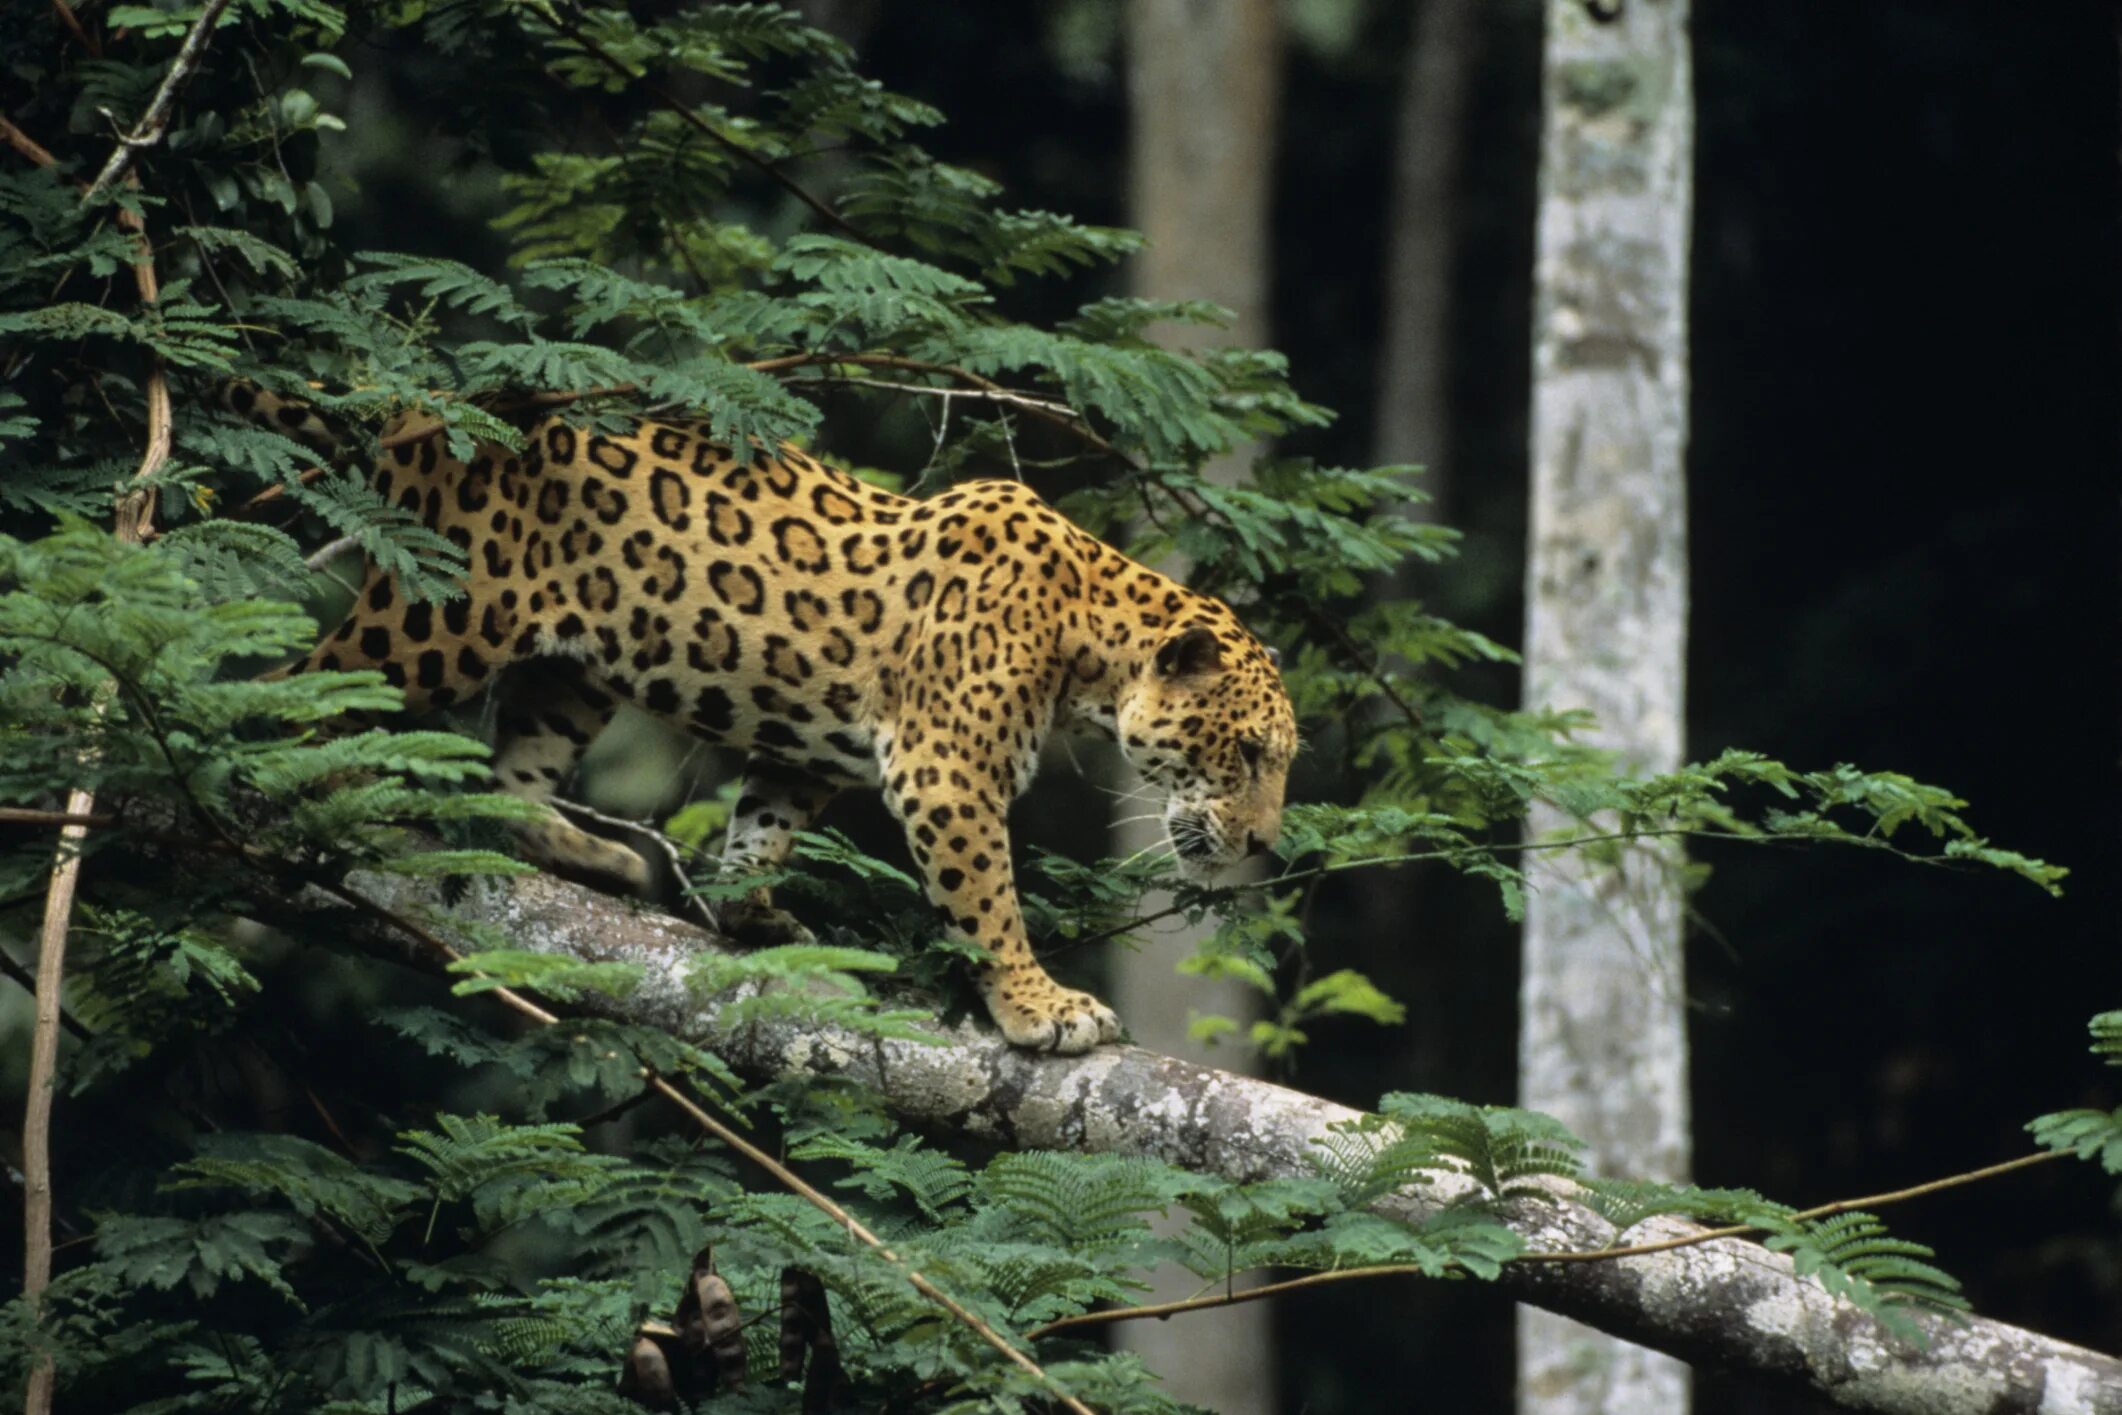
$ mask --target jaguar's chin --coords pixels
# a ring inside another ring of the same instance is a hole
[[[1237,856],[1224,845],[1211,820],[1204,816],[1182,811],[1172,811],[1166,815],[1166,832],[1181,876],[1189,882],[1204,886],[1213,884],[1221,873],[1235,863]]]
[[[1193,859],[1182,855],[1177,857],[1178,872],[1188,883],[1203,887],[1214,886],[1229,867],[1225,861]]]

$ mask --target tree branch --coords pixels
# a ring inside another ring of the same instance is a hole
[[[1242,1180],[1310,1174],[1314,1143],[1358,1112],[1279,1086],[1118,1045],[1069,1059],[1028,1054],[974,1021],[936,1031],[940,1045],[871,1040],[829,1028],[763,1022],[732,1030],[689,994],[681,977],[686,958],[717,943],[695,927],[547,877],[475,882],[453,913],[504,930],[518,947],[641,966],[645,982],[612,1013],[706,1045],[755,1081],[793,1074],[846,1076],[876,1089],[907,1122],[1021,1147],[1152,1155],[1193,1170]],[[1741,1370],[1768,1384],[1807,1389],[1849,1409],[1929,1415],[1945,1412],[2081,1412],[2122,1415],[2122,1361],[1995,1321],[1915,1314],[1929,1341],[1923,1350],[1899,1342],[1868,1315],[1793,1272],[1789,1259],[1736,1239],[1702,1240],[1699,1226],[1660,1217],[1637,1227],[1651,1241],[1690,1239],[1689,1246],[1591,1262],[1514,1262],[1498,1281],[1510,1295],[1701,1365]],[[1555,1203],[1520,1203],[1509,1218],[1532,1252],[1575,1252],[1610,1247],[1614,1229],[1558,1184]],[[398,914],[450,911],[434,881],[359,874],[354,882],[362,892]],[[1380,1200],[1379,1212],[1417,1223],[1464,1191],[1448,1178]],[[312,894],[305,906],[320,906],[368,946],[403,952],[405,943],[377,921]]]

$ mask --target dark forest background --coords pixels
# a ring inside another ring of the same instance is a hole
[[[2114,13],[2072,0],[2006,8],[1984,0],[1862,0],[1790,5],[1697,2],[1698,153],[1692,327],[1690,756],[1743,745],[1807,768],[1848,761],[1954,787],[1995,842],[2072,867],[2061,902],[1998,875],[1936,871],[1846,851],[1711,851],[1690,950],[1698,1182],[1752,1186],[1801,1205],[1897,1187],[2025,1153],[2024,1120],[2049,1110],[2122,1101],[2085,1054],[2085,1017],[2122,1004],[2121,764],[2122,516],[2118,516],[2118,48]],[[1440,518],[1468,533],[1466,553],[1420,585],[1439,612],[1510,644],[1520,640],[1541,9],[1536,0],[1489,0],[1452,210],[1451,439],[1428,457],[1445,487]],[[1272,345],[1288,353],[1300,391],[1342,417],[1288,448],[1357,467],[1372,461],[1394,121],[1419,2],[1291,0],[1277,169]],[[841,0],[806,12],[856,42],[865,73],[950,115],[929,149],[1002,180],[1016,204],[1126,225],[1126,85],[1118,0],[1021,5]],[[1490,888],[1431,874],[1369,874],[1321,896],[1311,932],[1324,966],[1360,968],[1411,1009],[1405,1027],[1321,1024],[1289,1080],[1355,1106],[1397,1089],[1507,1103],[1514,1090],[1517,941]],[[1896,1210],[1896,1231],[1933,1245],[1981,1312],[2103,1350],[2122,1350],[2122,1200],[2090,1168],[2059,1164]],[[1509,1304],[1472,1284],[1348,1284],[1278,1303],[1283,1408],[1321,1415],[1380,1409],[1385,1393],[1424,1388],[1437,1409],[1506,1410],[1512,1381]],[[486,224],[502,198],[423,138],[436,95],[466,79],[430,57],[408,53],[362,72],[332,189],[348,244],[446,253],[487,269],[506,253]],[[1103,853],[1106,797],[1058,783],[1033,836],[1088,859]],[[1769,1413],[1810,1407],[1705,1374],[1700,1410]],[[1515,702],[1515,676],[1486,668],[1459,682],[1472,695]],[[851,800],[827,819],[864,835],[871,803]],[[1054,292],[1073,304],[1121,271]],[[630,767],[603,751],[611,792]]]

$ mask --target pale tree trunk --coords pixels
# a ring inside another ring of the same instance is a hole
[[[1693,127],[1687,0],[1551,0],[1548,10],[1535,286],[1532,500],[1527,592],[1525,699],[1528,705],[1589,708],[1599,723],[1591,741],[1614,750],[1625,769],[1647,773],[1677,766],[1683,749],[1687,575],[1684,476],[1687,381],[1686,317]],[[1526,916],[1521,1004],[1521,1105],[1554,1114],[1590,1143],[1589,1167],[1598,1174],[1683,1179],[1690,1163],[1681,898],[1669,854],[1642,848],[1611,868],[1583,861],[1539,874]],[[1520,1309],[1520,1415],[1659,1415],[1688,1408],[1687,1368],[1539,1311]],[[1535,835],[1563,824],[1557,812],[1535,811]]]
[[[1148,240],[1132,269],[1134,292],[1149,298],[1204,298],[1232,310],[1236,322],[1226,331],[1187,327],[1153,331],[1170,343],[1265,345],[1270,289],[1269,215],[1275,126],[1279,107],[1279,49],[1275,0],[1129,0],[1125,16],[1130,107],[1130,220]],[[1259,1303],[1216,1311],[1202,1324],[1139,1322],[1116,1331],[1116,1344],[1141,1354],[1173,1396],[1230,1415],[1274,1410],[1274,1367],[1269,1313]],[[1203,1055],[1186,1033],[1191,1013],[1249,1018],[1256,1000],[1237,984],[1208,986],[1173,971],[1199,940],[1194,930],[1176,929],[1154,933],[1139,951],[1116,951],[1110,991],[1113,1003],[1139,1044],[1168,1055]],[[1131,774],[1126,775],[1111,847],[1118,856],[1163,847],[1161,822],[1137,818],[1156,809]],[[1152,1301],[1191,1296],[1199,1282],[1177,1268],[1161,1276]],[[1206,469],[1211,478],[1230,480],[1243,475],[1249,458],[1238,453]]]
[[[1459,181],[1465,138],[1465,113],[1479,49],[1481,0],[1424,0],[1410,27],[1394,141],[1383,275],[1384,314],[1378,349],[1378,377],[1371,460],[1377,466],[1415,464],[1425,469],[1415,484],[1429,498],[1402,506],[1402,514],[1424,521],[1444,521],[1451,469],[1449,367]],[[1379,936],[1404,935],[1404,949],[1434,952],[1447,942],[1432,935],[1426,924],[1424,877],[1418,870],[1375,882],[1362,896],[1362,928]],[[1437,1076],[1458,1017],[1449,988],[1422,987],[1404,995],[1408,1013],[1404,1081]],[[1419,561],[1404,562],[1383,594],[1426,599],[1434,581]]]
[[[1450,432],[1448,370],[1454,235],[1465,110],[1479,43],[1478,0],[1424,0],[1413,24],[1395,136],[1386,241],[1384,326],[1381,334],[1373,461],[1380,465],[1415,463],[1426,469],[1419,485],[1433,497],[1432,507],[1443,499]]]

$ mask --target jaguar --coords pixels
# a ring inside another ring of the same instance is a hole
[[[440,423],[410,415],[387,431],[372,485],[458,546],[470,564],[462,595],[441,604],[409,598],[390,575],[371,570],[347,618],[292,671],[373,668],[402,690],[409,712],[463,703],[499,684],[495,773],[503,788],[548,808],[520,833],[534,862],[635,893],[650,887],[649,864],[631,846],[584,831],[550,803],[622,702],[747,755],[720,868],[751,877],[785,862],[797,836],[844,787],[879,787],[948,933],[977,946],[976,986],[1009,1043],[1073,1055],[1120,1036],[1117,1016],[1093,995],[1057,984],[1034,957],[1014,883],[1008,809],[1033,779],[1044,741],[1068,723],[1109,735],[1142,778],[1166,794],[1165,829],[1182,871],[1201,880],[1274,844],[1297,730],[1276,659],[1227,606],[1101,544],[1016,480],[972,480],[922,500],[897,495],[787,445],[726,445],[687,421],[645,421],[625,435],[603,436],[553,415],[529,428],[520,449],[482,442],[467,460],[448,455]],[[237,387],[230,405],[300,437],[318,420],[300,404]],[[761,888],[722,912],[725,933],[771,932],[782,916]]]

